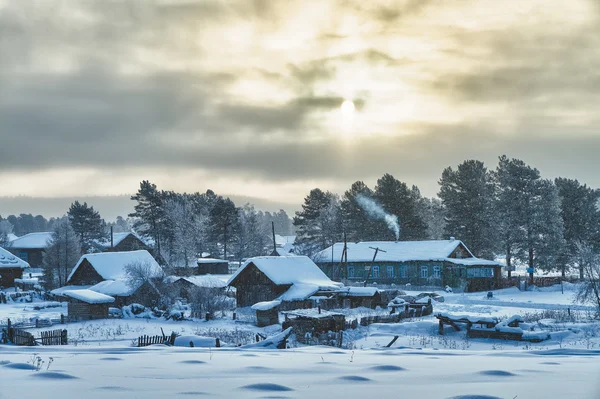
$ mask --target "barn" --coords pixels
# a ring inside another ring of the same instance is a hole
[[[179,276],[188,276],[211,275],[225,275],[229,274],[229,262],[225,260],[213,258],[199,258],[196,263],[196,264],[188,266],[172,266],[173,274]]]
[[[388,284],[409,284],[413,285],[463,288],[467,291],[478,291],[500,288],[502,264],[491,260],[480,259],[474,256],[462,241],[451,238],[450,240],[365,242],[347,243],[344,257],[344,243],[337,243],[315,255],[313,259],[329,277],[354,282],[370,282]]]
[[[21,278],[24,269],[26,269],[30,267],[27,262],[6,250],[0,247],[0,289],[3,288],[13,287],[15,280]]]
[[[194,294],[202,290],[207,290],[211,292],[215,295],[223,295],[227,286],[227,280],[229,276],[221,276],[204,275],[202,276],[169,276],[164,279],[165,283],[169,284],[169,294],[175,297],[185,298],[186,300],[191,301]]]
[[[143,249],[138,251],[94,253],[83,255],[73,269],[67,280],[67,286],[51,292],[57,295],[65,295],[70,286],[88,288],[93,291],[106,295],[114,297],[116,306],[121,306],[133,303],[138,303],[148,306],[152,306],[156,304],[160,296],[155,284],[163,278],[163,271],[151,254]],[[132,285],[126,271],[129,265],[136,265],[148,279],[144,282]]]
[[[321,296],[326,297],[331,295],[343,285],[332,281],[307,256],[262,256],[248,259],[228,281],[228,286],[236,288],[237,307],[244,307],[251,306],[259,302],[280,300],[282,309],[286,308],[303,307],[301,302],[315,296]]]
[[[28,263],[31,267],[36,268],[41,267],[43,259],[43,256],[47,247],[53,236],[53,232],[34,232],[36,233],[31,233],[15,238],[9,242],[6,248],[12,253]]]
[[[81,289],[79,290],[65,291],[65,296],[69,298],[68,309],[68,321],[79,321],[108,318],[109,307],[115,300],[115,298],[87,289]]]

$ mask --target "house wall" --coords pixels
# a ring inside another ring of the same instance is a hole
[[[6,288],[14,286],[14,280],[17,278],[21,278],[23,272],[23,268],[0,268],[0,287]]]
[[[43,256],[45,251],[44,249],[26,249],[12,248],[8,248],[9,252],[10,252],[16,256],[29,263],[30,267],[42,267]]]
[[[219,263],[199,263],[197,269],[196,275],[217,274],[228,274],[229,270],[229,266],[227,262],[221,262]]]
[[[231,285],[236,288],[236,299],[238,307],[247,307],[259,302],[273,300],[287,290],[291,286],[277,286],[262,273],[255,265],[250,263]]]
[[[376,282],[380,284],[392,284],[404,285],[409,283],[412,285],[450,287],[459,287],[464,286],[467,291],[479,291],[492,289],[500,286],[501,272],[501,267],[493,267],[495,276],[487,278],[467,278],[467,266],[441,261],[428,261],[422,262],[412,261],[410,262],[349,262],[347,266],[341,265],[344,277],[351,281],[361,282],[368,278],[368,282]],[[318,265],[328,277],[338,276],[339,264],[323,263]],[[379,275],[376,271],[375,266],[379,267]],[[459,252],[459,257],[467,252]],[[427,272],[422,275],[422,267]],[[439,269],[439,277],[434,273]],[[389,266],[391,273],[387,274]],[[491,268],[490,265],[482,268]]]
[[[96,284],[105,280],[96,271],[92,266],[87,259],[84,259],[76,271],[68,282],[69,285],[89,285]]]
[[[68,318],[70,321],[87,320],[97,319],[108,318],[108,312],[109,304],[90,304],[80,301],[73,299],[68,304]]]

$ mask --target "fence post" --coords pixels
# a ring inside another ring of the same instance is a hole
[[[35,321],[35,328],[39,328],[39,318],[36,318]]]
[[[216,347],[219,348],[220,348],[221,345],[220,342],[219,338],[216,338]]]
[[[66,329],[63,329],[61,333],[61,345],[67,345],[68,343],[68,333]]]
[[[64,316],[62,313],[60,316],[60,323],[63,324],[64,324]]]
[[[236,318],[236,312],[233,312],[233,319],[235,322]]]

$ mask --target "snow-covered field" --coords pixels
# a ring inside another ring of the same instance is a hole
[[[213,348],[192,348],[155,346],[144,348],[132,348],[132,340],[143,334],[154,335],[174,331],[182,335],[201,335],[220,336],[222,341],[250,338],[257,332],[270,336],[280,331],[280,326],[260,328],[228,318],[211,321],[169,321],[162,319],[115,319],[76,323],[51,327],[68,329],[71,345],[60,347],[39,347],[31,348],[0,345],[0,398],[31,398],[51,394],[66,398],[154,398],[179,397],[318,398],[404,397],[480,399],[501,398],[561,398],[596,399],[600,397],[600,323],[588,320],[591,308],[572,305],[573,291],[569,288],[564,294],[557,288],[533,292],[521,292],[516,289],[494,291],[494,299],[487,299],[485,293],[463,294],[444,294],[445,303],[434,302],[434,315],[440,312],[502,318],[517,314],[540,321],[528,323],[536,330],[542,329],[550,332],[551,340],[538,343],[484,339],[467,339],[464,331],[456,332],[447,327],[444,337],[437,334],[437,320],[431,316],[395,324],[375,324],[349,332],[345,337],[345,349],[326,347],[296,347],[285,350],[242,349],[233,347]],[[66,311],[65,307],[35,310],[36,303],[0,305],[0,319],[55,318]],[[365,308],[345,312],[351,317],[373,312]],[[398,339],[391,348],[384,348],[397,334]],[[29,330],[38,336],[40,330]],[[571,321],[566,309],[571,309]]]

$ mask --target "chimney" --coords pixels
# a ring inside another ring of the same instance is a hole
[[[455,237],[451,236],[450,239],[451,242],[455,241]]]

